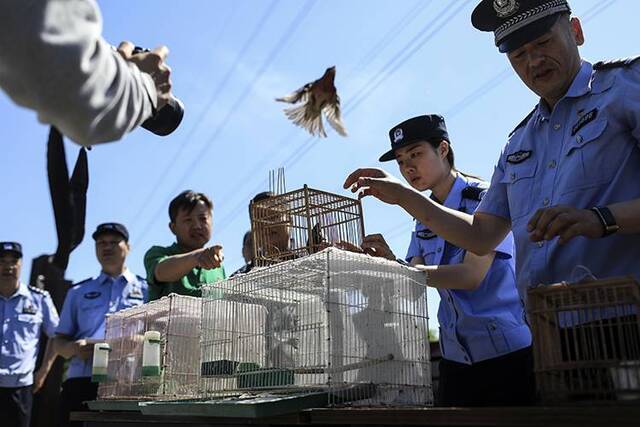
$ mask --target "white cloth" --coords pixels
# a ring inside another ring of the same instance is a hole
[[[102,21],[98,5],[92,0],[0,0],[0,86],[15,103],[36,111],[41,122],[54,125],[65,135],[81,145],[88,145],[117,140],[136,127],[151,115],[156,102],[156,90],[150,75],[142,72],[134,65],[126,61],[101,37]]]

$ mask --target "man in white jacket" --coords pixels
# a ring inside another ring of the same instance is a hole
[[[40,121],[54,126],[74,141],[84,146],[119,140],[165,105],[171,96],[170,69],[164,62],[169,50],[163,46],[146,53],[132,55],[134,47],[130,42],[122,42],[117,51],[101,37],[102,21],[99,9],[94,0],[0,0],[0,86],[16,104],[35,110]]]

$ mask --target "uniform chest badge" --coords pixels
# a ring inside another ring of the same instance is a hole
[[[422,229],[424,230],[420,230],[416,231],[416,236],[420,239],[425,240],[429,240],[435,238],[437,235],[435,233],[428,229]]]
[[[25,302],[22,309],[22,314],[28,314],[33,315],[37,313],[37,310],[35,306],[28,302]]]
[[[84,298],[87,299],[94,299],[98,298],[101,294],[101,292],[96,291],[92,291],[84,294]]]
[[[499,18],[506,18],[512,16],[519,8],[519,3],[515,0],[493,0],[493,6]]]
[[[143,294],[141,290],[141,289],[136,287],[131,290],[128,296],[128,298],[133,299],[143,299]]]
[[[508,154],[506,161],[509,163],[514,164],[518,164],[523,162],[532,156],[532,151],[524,151],[522,150],[509,155]]]
[[[577,123],[573,126],[572,131],[572,136],[575,136],[577,132],[589,123],[596,119],[596,118],[598,114],[598,109],[596,108],[581,116]]]

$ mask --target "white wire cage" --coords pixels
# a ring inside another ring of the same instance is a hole
[[[110,345],[106,380],[100,384],[98,391],[98,400],[160,400],[189,399],[198,397],[200,352],[199,348],[202,299],[193,297],[172,294],[155,301],[112,314],[107,317],[105,341]],[[143,351],[145,332],[158,331],[160,336],[160,366],[159,375],[146,376],[143,371]]]
[[[394,262],[330,248],[313,255],[258,269],[203,288],[203,309],[201,347],[201,395],[205,398],[271,393],[281,394],[313,392],[326,393],[328,405],[413,406],[431,405],[433,401],[428,335],[428,319],[425,280],[423,273]]]

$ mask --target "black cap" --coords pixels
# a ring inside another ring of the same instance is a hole
[[[117,223],[105,223],[98,225],[98,226],[92,236],[95,241],[99,235],[106,233],[115,233],[121,235],[127,243],[129,239],[129,235],[128,231],[124,225]]]
[[[0,242],[0,253],[8,252],[12,252],[16,254],[21,258],[23,256],[21,244],[16,242]]]
[[[449,138],[445,122],[443,117],[439,115],[434,114],[414,117],[399,124],[392,128],[389,132],[389,136],[391,143],[391,150],[382,155],[379,159],[380,162],[390,161],[395,159],[395,150],[422,141],[428,142],[433,141],[439,142],[443,140],[449,141]]]
[[[550,30],[562,13],[572,13],[567,0],[483,0],[474,10],[472,16],[472,25],[481,31],[494,32],[496,45],[501,53],[508,53],[541,36]]]

